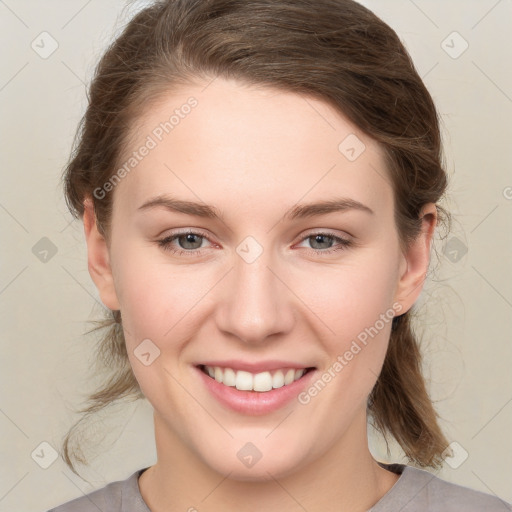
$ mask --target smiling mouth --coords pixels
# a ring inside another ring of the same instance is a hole
[[[287,368],[257,373],[253,373],[241,370],[235,370],[232,368],[215,366],[199,365],[198,368],[209,377],[226,386],[235,388],[242,391],[266,392],[286,386],[300,379],[309,372],[315,369],[314,367],[304,368]]]

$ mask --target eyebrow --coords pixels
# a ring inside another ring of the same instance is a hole
[[[324,215],[336,212],[342,212],[350,210],[358,210],[369,214],[374,215],[374,211],[370,208],[362,203],[356,200],[348,198],[337,198],[332,200],[301,204],[296,205],[286,212],[282,218],[292,220]],[[149,210],[160,207],[170,211],[201,217],[222,220],[223,222],[223,217],[219,210],[214,206],[203,203],[176,199],[176,198],[166,195],[160,195],[147,201],[137,209],[141,211]]]

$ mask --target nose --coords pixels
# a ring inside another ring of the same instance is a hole
[[[270,339],[275,339],[275,335],[283,335],[291,331],[294,321],[293,294],[286,284],[286,272],[278,270],[282,268],[267,255],[267,250],[263,252],[255,261],[249,263],[240,256],[235,255],[233,268],[223,281],[222,298],[216,310],[216,322],[219,329],[226,335],[233,335],[246,344],[263,344]]]

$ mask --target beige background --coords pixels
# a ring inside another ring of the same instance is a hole
[[[155,456],[151,410],[147,402],[130,403],[104,418],[100,429],[109,432],[103,445],[96,446],[90,468],[84,472],[90,484],[73,475],[60,458],[52,461],[52,449],[57,449],[91,381],[88,372],[92,340],[81,335],[99,311],[98,296],[88,273],[82,226],[68,215],[58,181],[86,102],[85,89],[99,55],[130,13],[124,1],[86,0],[6,0],[0,2],[0,29],[3,60],[0,73],[1,153],[0,225],[2,234],[0,304],[2,352],[1,363],[0,431],[1,435],[0,511],[42,511],[152,464]],[[400,33],[439,108],[444,129],[447,168],[450,175],[450,207],[456,217],[452,232],[446,240],[438,240],[433,272],[417,306],[423,317],[426,369],[444,428],[457,453],[438,474],[448,480],[493,494],[512,502],[512,250],[512,68],[512,2],[504,0],[368,0],[364,2]],[[388,459],[381,442],[372,438],[374,455],[382,460],[402,460],[395,450]],[[53,45],[59,45],[51,55],[40,55],[51,50]]]

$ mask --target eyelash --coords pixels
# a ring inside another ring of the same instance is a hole
[[[202,252],[201,249],[186,250],[182,249],[176,249],[171,245],[173,241],[182,236],[190,234],[196,235],[209,241],[208,237],[200,232],[191,230],[186,230],[188,231],[179,232],[157,241],[158,246],[164,249],[180,256],[184,255],[188,257],[201,256]],[[329,237],[338,242],[338,247],[324,250],[318,249],[308,249],[316,255],[328,255],[348,248],[354,245],[352,241],[338,236],[328,231],[320,231],[309,234],[301,239],[301,242],[310,238],[317,236],[322,236]]]

